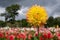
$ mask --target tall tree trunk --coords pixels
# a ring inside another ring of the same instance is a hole
[[[13,17],[13,21],[15,24],[15,14]]]

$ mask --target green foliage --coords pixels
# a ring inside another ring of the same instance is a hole
[[[51,16],[50,16],[47,21],[47,26],[49,27],[53,27],[54,25],[54,18]]]
[[[53,38],[54,40],[58,40],[58,39],[55,35]]]
[[[5,17],[5,21],[7,21],[9,19],[10,20],[11,18],[14,22],[15,18],[15,16],[19,15],[18,14],[18,12],[17,12],[20,8],[21,7],[17,4],[13,5],[11,5],[7,7],[6,8],[5,10],[7,11],[5,13],[1,13],[0,17],[1,16],[4,16]]]
[[[17,4],[13,4],[15,5],[11,5],[7,7],[6,8],[5,10],[7,11],[5,13],[1,13],[0,16],[4,16],[5,18],[5,25],[7,25],[7,21],[15,25],[14,22],[15,24],[15,18],[18,14],[18,12],[17,12],[20,8],[21,7]],[[2,24],[2,23],[1,22],[1,24]]]
[[[47,21],[47,22],[46,26],[51,27],[53,27],[54,25],[54,27],[58,25],[60,26],[60,17],[53,18],[55,17],[50,16]]]
[[[10,16],[6,11],[5,13],[1,13],[0,16],[4,16],[5,18],[5,22],[7,22],[7,21],[10,17]]]
[[[58,17],[54,19],[54,25],[60,25],[60,17]]]
[[[21,25],[21,27],[29,27],[30,26],[26,19],[22,19],[20,23]]]
[[[13,22],[15,20],[15,16],[18,15],[18,12],[17,12],[20,8],[20,6],[16,4],[14,5],[13,5],[6,7],[6,11],[9,13],[10,17],[11,18],[12,18]]]
[[[38,40],[38,38],[36,37],[34,37],[34,40]]]
[[[5,27],[6,25],[6,23],[4,21],[0,21],[0,27]]]

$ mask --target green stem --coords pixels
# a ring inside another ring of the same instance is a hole
[[[39,25],[37,29],[38,33],[38,40],[39,38]]]

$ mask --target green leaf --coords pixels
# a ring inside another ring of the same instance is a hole
[[[38,40],[37,37],[34,37],[34,40]]]

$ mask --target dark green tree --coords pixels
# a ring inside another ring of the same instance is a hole
[[[5,27],[6,26],[5,22],[0,20],[0,27]]]
[[[55,26],[58,25],[60,26],[60,17],[56,17],[54,20],[54,24]]]
[[[18,12],[17,12],[20,8],[20,6],[16,4],[14,5],[13,5],[6,7],[6,11],[9,13],[10,17],[14,22],[15,20],[15,18],[18,14]]]
[[[1,13],[0,16],[6,17],[5,18],[5,26],[7,24],[7,20],[11,17],[10,16],[6,11],[5,13]]]
[[[14,23],[11,19],[8,21],[9,17],[10,19],[10,15],[7,13],[1,13],[0,16],[1,16],[5,17],[5,21],[3,22],[4,21],[0,21],[0,26],[2,26],[3,28],[4,25],[7,26],[9,22],[11,24]]]
[[[17,12],[20,8],[20,6],[16,4],[14,5],[13,5],[6,7],[6,12],[5,13],[1,13],[0,16],[4,16],[5,17],[5,21],[7,21],[7,19],[11,18],[14,22],[15,18],[15,16],[18,15],[18,12]]]
[[[49,27],[53,27],[54,25],[54,17],[52,16],[50,16],[47,21],[47,26]]]
[[[13,5],[6,7],[5,11],[6,9],[6,12],[5,13],[1,13],[0,16],[4,16],[5,18],[5,22],[7,25],[7,21],[9,21],[13,23],[15,22],[15,18],[18,14],[18,12],[17,12],[20,8],[21,7],[17,4]]]
[[[21,21],[21,25],[22,27],[26,27],[27,26],[27,22],[26,19],[22,19]]]

